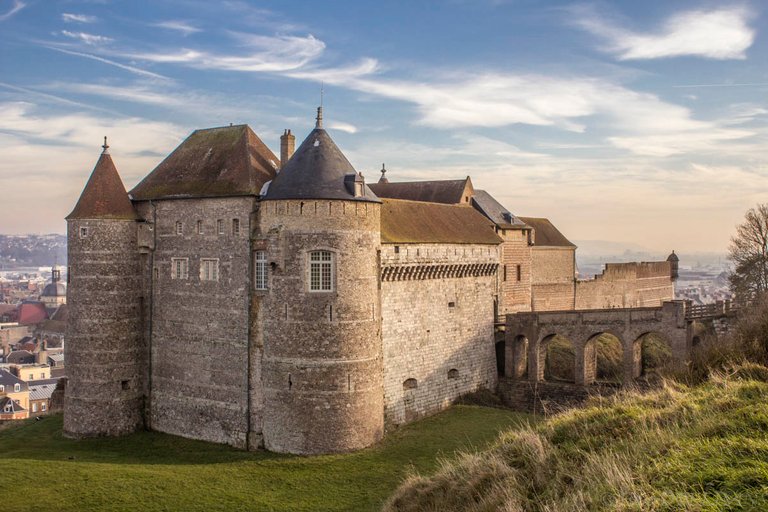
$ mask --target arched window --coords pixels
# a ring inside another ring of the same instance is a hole
[[[456,369],[450,369],[448,372],[448,379],[457,379],[459,376],[459,371]]]
[[[15,392],[19,392],[21,391],[21,387],[18,383],[14,385],[14,390]]]
[[[334,287],[335,262],[333,252],[322,250],[320,251],[313,251],[309,253],[309,290],[313,292],[324,292],[333,291]]]
[[[418,386],[417,380],[413,378],[409,378],[403,382],[403,389],[405,390],[409,390],[416,389]]]

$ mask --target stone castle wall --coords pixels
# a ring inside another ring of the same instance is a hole
[[[249,263],[250,253],[249,220],[254,207],[254,198],[239,197],[210,199],[166,200],[139,204],[140,214],[150,222],[156,213],[154,259],[151,352],[151,388],[149,392],[149,425],[152,429],[186,437],[227,444],[243,448],[247,445],[248,421],[249,319]],[[218,280],[201,280],[201,258],[218,260]],[[187,279],[173,279],[172,258],[188,258]],[[233,218],[239,221],[239,233],[233,233]],[[182,222],[182,234],[177,233],[177,222]],[[202,222],[202,234],[198,233],[198,221]],[[224,232],[219,234],[218,220]]]
[[[574,308],[575,247],[554,247],[534,246],[532,250],[532,277],[531,281],[532,311],[538,311],[570,310]]]
[[[403,424],[445,408],[458,396],[483,388],[494,389],[497,379],[494,346],[493,301],[497,291],[496,274],[499,261],[498,246],[431,244],[384,244],[381,253],[382,340],[384,353],[384,379],[385,421],[390,424]]]
[[[499,234],[504,240],[500,247],[501,257],[498,275],[499,301],[499,315],[531,310],[531,281],[532,277],[531,258],[532,249],[528,242],[528,236],[524,230],[499,230]],[[521,268],[518,276],[518,266]]]
[[[380,204],[368,202],[314,200],[306,201],[268,201],[259,204],[258,227],[254,247],[265,247],[270,268],[269,289],[259,298],[260,322],[263,327],[263,357],[262,374],[265,410],[263,429],[265,447],[273,451],[307,454],[351,451],[371,445],[383,437],[383,401],[380,321],[381,315],[378,286],[378,250],[380,246]],[[335,268],[333,290],[328,292],[309,291],[309,253],[316,250],[331,251]]]
[[[667,301],[674,300],[674,285],[671,279],[671,270],[670,263],[666,261],[655,262],[607,263],[604,271],[591,280],[576,281],[576,294],[575,301],[576,309],[596,309],[642,307],[658,306]]]
[[[69,379],[65,399],[67,413],[64,418],[64,433],[69,437],[85,437],[99,435],[118,435],[130,433],[144,426],[143,412],[146,381],[146,347],[142,331],[142,303],[137,246],[137,222],[128,220],[69,220],[68,225],[68,280],[67,371]],[[81,235],[81,228],[87,229],[87,233]]]

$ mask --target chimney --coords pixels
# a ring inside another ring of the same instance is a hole
[[[281,169],[283,168],[291,157],[294,152],[295,148],[295,136],[291,133],[290,129],[286,129],[288,130],[284,130],[284,134],[280,137],[281,146],[280,155],[280,165]]]

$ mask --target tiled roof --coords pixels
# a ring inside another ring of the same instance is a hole
[[[29,301],[28,302],[24,302],[20,305],[18,310],[19,312],[18,323],[22,325],[32,325],[37,324],[49,318],[45,307],[45,303]]]
[[[16,364],[30,364],[35,362],[35,355],[27,350],[18,350],[11,352],[7,355],[6,360],[7,363]]]
[[[443,243],[466,244],[498,244],[502,241],[495,232],[494,224],[474,209],[465,206],[392,199],[383,199],[381,215],[381,243]]]
[[[569,247],[576,248],[576,246],[572,243],[553,225],[549,219],[543,218],[521,217],[518,218],[533,228],[534,232],[535,246],[558,247]]]
[[[450,180],[428,181],[373,183],[370,188],[381,198],[387,198],[450,204],[466,204],[465,197],[471,197],[473,190],[470,178],[468,177],[462,180]]]
[[[246,195],[258,195],[264,183],[274,178],[279,160],[246,124],[224,127],[196,130],[130,192],[131,199],[144,200],[164,198],[215,197]]]
[[[518,229],[528,227],[525,223],[515,216],[487,192],[483,190],[475,190],[472,199],[472,205],[501,228],[508,229]]]
[[[366,185],[364,196],[354,197],[354,191],[348,188],[344,177],[358,174],[324,128],[315,128],[302,143],[270,184],[263,200],[302,199],[331,199],[378,202],[377,196]]]
[[[130,220],[138,218],[129,199],[124,186],[110,155],[105,151],[100,157],[74,209],[66,218],[67,220],[76,219],[119,219]]]
[[[2,397],[0,400],[0,414],[4,414],[12,413],[23,412],[27,409],[24,408],[18,403],[9,397]],[[12,409],[8,413],[4,411],[9,404]]]

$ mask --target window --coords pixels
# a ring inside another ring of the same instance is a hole
[[[47,409],[47,405],[44,401],[41,405],[41,409],[44,413]]]
[[[172,261],[171,278],[174,279],[188,279],[188,258],[172,258],[171,263]]]
[[[14,390],[15,392],[19,392],[21,391],[21,387],[20,384],[16,383],[14,386]]]
[[[12,412],[12,406],[9,402],[8,405],[7,403],[4,409],[4,412],[8,413]]]
[[[457,379],[459,376],[459,371],[456,369],[450,369],[448,373],[448,379]]]
[[[405,390],[409,390],[416,389],[418,386],[417,380],[413,378],[409,378],[403,382],[403,389]]]
[[[30,373],[29,376],[28,380],[34,380],[34,374]]]
[[[200,279],[203,281],[219,281],[219,259],[201,259],[200,274]]]
[[[203,234],[203,224],[202,220],[198,220],[197,223],[197,233],[201,235]]]
[[[37,403],[33,403],[32,406],[32,412],[38,412],[38,405]]]
[[[521,281],[521,265],[518,264],[516,267],[516,279],[517,281]]]
[[[232,219],[232,234],[236,236],[240,234],[240,223],[239,219]]]
[[[266,251],[254,251],[254,289],[259,290],[267,290],[267,268]]]
[[[0,393],[1,393],[5,392],[4,385],[0,385]]]
[[[80,238],[84,238],[88,236],[88,227],[80,227],[79,232],[79,234]]]
[[[503,281],[507,281],[507,265],[503,265]]]
[[[217,221],[217,233],[221,235],[224,234],[224,227],[223,220],[219,219]]]
[[[182,235],[183,233],[183,224],[181,221],[177,221],[175,224],[175,228],[177,236],[178,235]]]
[[[333,291],[333,265],[334,267],[333,254],[329,251],[314,251],[310,253],[310,291]]]
[[[45,379],[45,374],[43,373],[40,374],[40,379]]]

